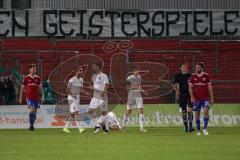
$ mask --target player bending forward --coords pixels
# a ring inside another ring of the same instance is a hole
[[[79,127],[79,132],[82,133],[86,130],[82,128],[81,125],[79,114],[80,102],[80,93],[88,93],[82,88],[83,86],[83,80],[82,76],[83,72],[82,68],[80,68],[76,71],[75,76],[74,76],[70,79],[67,86],[66,91],[68,95],[67,100],[68,98],[68,102],[70,109],[70,115],[71,116],[67,117],[67,121],[65,126],[63,130],[64,132],[69,133],[70,133],[69,126],[71,125],[72,121],[75,121],[77,125],[78,129]]]
[[[126,87],[128,92],[127,109],[123,117],[123,123],[122,125],[123,129],[128,120],[128,118],[131,113],[133,108],[137,108],[138,109],[139,117],[140,131],[145,132],[147,131],[143,128],[144,124],[144,112],[143,107],[144,109],[143,102],[143,101],[141,93],[142,92],[146,95],[148,94],[141,88],[141,84],[142,80],[140,74],[140,69],[138,66],[134,66],[133,73],[133,74],[128,77],[127,80],[127,85]]]
[[[204,135],[208,135],[207,127],[209,119],[209,115],[210,103],[211,105],[214,103],[212,87],[210,77],[208,73],[203,72],[204,68],[204,64],[199,62],[195,65],[195,69],[196,73],[193,73],[190,78],[189,81],[189,91],[191,98],[191,100],[194,105],[195,116],[196,122],[197,133],[196,134],[197,136],[201,135],[200,128],[200,113],[202,108],[203,108],[204,114],[204,124],[203,131]]]
[[[110,112],[109,111],[108,115],[109,129],[112,130],[121,130],[121,127],[119,123],[115,114],[116,113]],[[95,129],[94,133],[98,133],[100,130],[101,129],[104,131],[106,131],[106,127],[104,123],[104,117],[102,116],[100,116],[98,120],[98,126],[95,127]]]

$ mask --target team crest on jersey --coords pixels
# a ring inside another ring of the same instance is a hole
[[[206,81],[206,78],[202,78],[203,81]]]

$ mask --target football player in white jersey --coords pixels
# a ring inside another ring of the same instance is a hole
[[[108,115],[109,125],[109,129],[112,130],[121,130],[121,127],[114,112],[109,112]],[[100,116],[98,120],[98,124],[101,128],[104,132],[106,129],[106,127],[104,123],[104,117],[102,116]],[[95,132],[96,133],[101,129],[96,129]]]
[[[95,63],[92,65],[92,69],[94,73],[92,77],[91,78],[93,85],[92,90],[93,88],[93,96],[90,102],[88,113],[92,115],[95,114],[96,109],[100,109],[102,113],[104,121],[102,122],[105,124],[106,128],[105,133],[108,133],[109,131],[108,112],[107,108],[108,106],[108,101],[107,94],[109,83],[109,81],[107,75],[102,72],[101,73],[102,65],[101,63]],[[96,121],[96,115],[95,117],[95,121],[94,119],[92,119],[94,122],[96,127],[98,124]]]
[[[83,86],[83,80],[82,76],[83,72],[82,68],[80,68],[76,71],[75,76],[74,76],[69,80],[67,86],[66,91],[68,95],[67,100],[68,98],[68,102],[70,109],[70,115],[67,120],[66,124],[63,130],[65,132],[70,133],[69,128],[70,124],[71,126],[72,121],[75,121],[77,125],[78,129],[79,127],[79,132],[82,133],[86,130],[82,128],[81,125],[80,121],[78,117],[79,116],[80,102],[80,93],[82,93],[89,94],[82,88]]]
[[[142,92],[146,95],[148,94],[141,88],[141,84],[142,80],[140,74],[140,70],[139,66],[134,66],[133,73],[133,74],[128,77],[127,80],[127,86],[126,86],[128,93],[127,107],[127,111],[125,113],[123,118],[123,122],[122,126],[123,128],[128,120],[128,118],[132,111],[132,109],[136,108],[138,109],[139,117],[140,131],[145,132],[147,131],[143,128],[144,122],[144,112],[143,107],[144,109],[143,101],[141,93]]]

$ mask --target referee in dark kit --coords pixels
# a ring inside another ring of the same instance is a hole
[[[177,100],[178,98],[179,106],[182,111],[182,117],[186,133],[195,131],[194,130],[193,126],[192,128],[193,114],[193,105],[191,102],[191,100],[188,88],[188,81],[191,75],[188,71],[188,64],[186,63],[184,63],[180,65],[180,72],[175,75],[174,77],[173,86],[173,90],[174,88],[176,95]]]

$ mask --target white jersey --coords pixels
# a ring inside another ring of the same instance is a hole
[[[130,75],[127,79],[127,81],[130,86],[129,92],[128,92],[127,109],[139,108],[143,108],[143,100],[141,94],[141,84],[142,80],[140,75],[136,76],[134,75]]]
[[[128,95],[130,97],[141,97],[141,84],[142,80],[140,75],[136,76],[134,75],[130,75],[127,79],[128,84],[129,82],[130,88]]]
[[[119,126],[120,129],[121,127],[119,123],[115,114],[116,113],[110,112],[109,112],[107,117],[108,117],[109,126],[111,127],[112,126],[117,126],[115,125]],[[104,121],[104,117],[102,116],[100,116],[98,122],[99,123],[103,123]]]
[[[73,95],[78,96],[80,95],[80,91],[83,86],[83,79],[81,78],[82,77],[78,78],[75,76],[71,78],[68,83],[68,87],[70,90],[71,95],[69,96]]]
[[[103,98],[101,97],[104,90],[106,84],[109,84],[109,81],[107,75],[101,72],[98,74],[94,74],[91,79],[93,83],[94,87],[93,86],[94,90],[94,97],[99,98]]]

